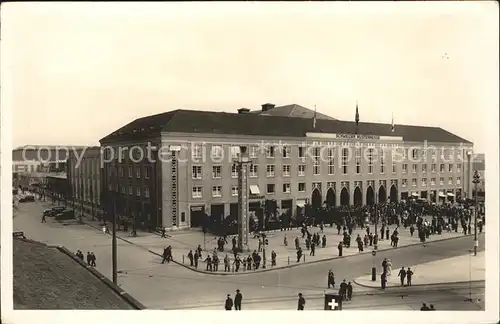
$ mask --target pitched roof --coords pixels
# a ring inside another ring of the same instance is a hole
[[[280,116],[270,116],[245,113],[241,114],[207,111],[181,110],[175,110],[166,113],[140,118],[126,125],[100,140],[101,144],[116,140],[129,140],[149,137],[153,133],[158,134],[162,132],[201,133],[232,135],[239,135],[277,137],[304,137],[307,132],[326,133],[338,133],[355,134],[356,122],[335,120],[318,119],[314,129],[311,119]],[[405,125],[395,125],[395,131],[391,133],[391,124],[371,123],[360,122],[358,128],[358,134],[365,135],[392,136],[402,136],[404,141],[417,142],[430,141],[428,142],[472,143],[464,139],[438,127],[415,126]]]
[[[135,309],[134,307],[94,275],[70,257],[61,252],[56,248],[52,248],[41,243],[19,238],[13,238],[13,295],[14,309]]]
[[[253,111],[250,113],[259,115],[278,116],[290,117],[299,118],[305,118],[312,119],[314,116],[314,110],[295,104],[289,104],[291,105],[279,106],[269,109],[265,111],[259,110]],[[316,118],[318,119],[337,120],[334,118],[318,112],[316,112]]]

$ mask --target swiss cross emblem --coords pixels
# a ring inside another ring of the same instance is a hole
[[[325,310],[335,311],[340,310],[342,310],[342,300],[340,296],[339,295],[329,294],[325,294]]]

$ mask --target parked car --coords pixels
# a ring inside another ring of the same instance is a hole
[[[28,202],[34,202],[35,200],[35,199],[34,195],[28,194],[26,195],[21,195],[19,199],[20,204],[21,203]]]
[[[57,207],[52,207],[52,209],[51,210],[56,214],[61,212],[65,210],[66,208],[63,206],[55,206]]]
[[[46,209],[43,211],[43,215],[46,216],[54,216],[53,210],[51,209]]]
[[[73,210],[63,210],[55,215],[55,220],[59,221],[73,219],[75,218]]]

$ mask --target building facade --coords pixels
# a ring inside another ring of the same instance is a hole
[[[101,185],[101,154],[100,147],[87,147],[76,150],[71,154],[69,154],[67,163],[68,167],[68,175],[69,183],[72,193],[72,199],[74,203],[82,208],[84,212],[91,214],[95,216],[102,213],[101,198],[101,194],[102,190]]]
[[[472,143],[439,128],[399,125],[348,122],[336,120],[320,120],[251,114],[244,110],[237,114],[178,110],[172,112],[138,119],[101,140],[101,145],[106,147],[103,183],[122,215],[128,215],[143,222],[172,229],[202,225],[205,214],[221,219],[229,215],[238,215],[238,167],[235,162],[242,146],[246,146],[251,163],[247,165],[249,195],[249,213],[256,213],[271,201],[281,213],[287,211],[293,215],[303,213],[304,205],[361,205],[412,198],[419,198],[440,203],[470,196],[471,169],[466,158],[473,148]],[[150,159],[139,158],[140,152],[147,152],[150,148]]]

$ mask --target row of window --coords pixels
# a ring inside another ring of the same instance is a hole
[[[192,186],[192,198],[198,199],[203,197],[203,186]],[[212,187],[212,197],[222,197],[222,186],[218,185]],[[276,191],[276,184],[267,184],[266,193],[269,194],[274,194]],[[291,183],[282,183],[282,193],[291,193]],[[306,191],[306,182],[299,182],[297,185],[297,190],[302,193]],[[235,197],[238,196],[238,186],[234,185],[231,188],[231,196]],[[403,178],[402,183],[402,187],[404,188],[408,186],[408,180]],[[427,179],[423,177],[422,182],[423,187],[427,186]],[[453,177],[449,177],[448,185],[453,185]],[[417,180],[415,177],[412,181],[412,186],[417,186]],[[430,181],[431,186],[436,184],[435,178],[431,178]],[[457,185],[460,185],[461,181],[461,177],[457,177],[456,182]],[[440,185],[444,185],[444,179],[442,176],[440,179]]]
[[[203,179],[203,166],[200,165],[192,166],[192,179]],[[214,165],[212,168],[212,179],[218,179],[222,177],[222,165]],[[273,163],[266,165],[266,177],[274,177],[276,174],[276,167]],[[249,177],[258,177],[259,169],[259,165],[255,164],[251,164],[249,167]],[[291,165],[287,164],[282,166],[282,177],[291,177]],[[312,167],[312,175],[320,175],[320,167],[319,160],[315,160]],[[297,176],[305,176],[306,170],[306,164],[299,164],[297,167]],[[335,166],[333,161],[329,161],[327,170],[329,175],[335,175]],[[231,178],[238,178],[238,166],[234,163],[231,167]],[[408,164],[402,164],[402,173],[404,174],[408,173]],[[427,164],[421,164],[421,173],[427,173]],[[348,174],[348,169],[347,165],[342,165],[342,174]],[[412,164],[412,173],[417,173],[417,164]],[[440,173],[445,173],[445,164],[440,164]],[[356,174],[361,174],[361,166],[356,164]],[[373,165],[368,165],[368,174],[373,174]],[[381,175],[385,173],[385,164],[382,164],[380,170]],[[436,164],[431,164],[431,172],[436,173]],[[397,173],[396,164],[392,164],[392,173]],[[448,164],[448,172],[453,172],[453,164]],[[456,169],[459,174],[461,171],[461,164],[457,164]]]
[[[150,166],[145,166],[141,167],[140,165],[136,165],[135,169],[136,173],[136,178],[139,179],[141,178],[141,174],[143,173],[145,179],[149,179],[151,170],[150,171]],[[120,177],[125,177],[125,166],[123,165],[119,165],[118,168]],[[127,168],[127,174],[128,178],[132,178],[133,176],[133,169],[131,165],[130,164]]]
[[[256,158],[259,151],[263,151],[268,159],[276,157],[276,152],[279,151],[282,158],[291,158],[291,145],[280,145],[276,146],[263,144],[258,146],[253,145],[249,146],[249,158]],[[412,148],[406,149],[402,148],[398,148],[404,159],[411,155],[412,159],[427,158],[427,152],[430,151],[433,159],[436,159],[438,149],[422,149]],[[224,157],[224,150],[222,145],[212,145],[210,153],[211,157],[215,159]],[[442,159],[447,155],[449,159],[453,159],[454,155],[454,151],[458,152],[457,157],[461,157],[463,155],[461,150],[442,149],[440,156]],[[194,145],[191,153],[193,159],[198,159],[203,158],[203,145]],[[230,146],[230,154],[232,158],[237,158],[240,152],[240,146]],[[297,154],[299,158],[303,158],[306,156],[307,148],[308,147],[299,145]],[[326,149],[327,156],[333,158],[335,155],[335,148],[331,147]],[[320,156],[322,147],[312,147],[313,156]],[[342,158],[349,156],[349,148],[342,148]],[[373,156],[375,149],[373,148],[368,148],[368,155]],[[356,148],[356,155],[362,156],[362,148]],[[381,157],[385,154],[384,150],[381,151]],[[392,151],[393,157],[396,151]]]
[[[135,188],[135,194],[138,198],[142,196],[148,198],[150,197],[150,192],[148,187],[144,187],[142,188],[138,186],[138,187]],[[130,186],[120,186],[119,191],[120,193],[124,194],[133,195],[134,193],[133,187],[129,185]],[[114,187],[111,183],[108,186],[109,191],[118,191],[118,186],[115,182]]]
[[[421,181],[421,186],[423,187],[427,186],[427,178],[422,178]],[[404,188],[408,186],[408,179],[402,179],[402,187]],[[436,178],[430,178],[430,185],[432,186],[436,185]],[[413,177],[412,181],[412,185],[413,187],[417,186],[417,179]],[[444,185],[444,177],[440,177],[439,180],[439,185]],[[453,177],[449,177],[448,180],[448,185],[453,185]],[[456,177],[456,184],[459,185],[461,184],[461,177]]]

